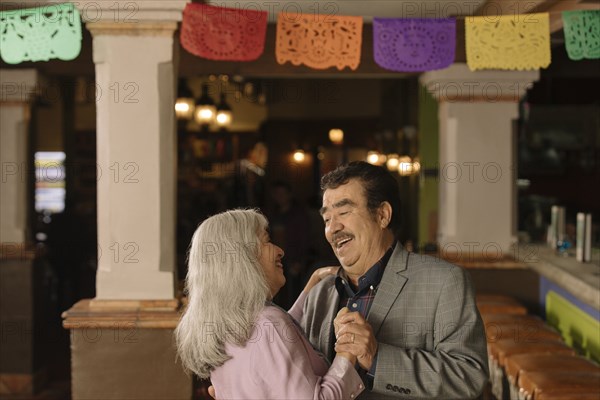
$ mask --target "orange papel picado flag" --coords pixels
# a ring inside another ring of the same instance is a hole
[[[296,66],[302,64],[315,69],[324,69],[335,66],[340,70],[346,67],[355,70],[360,63],[363,21],[362,17],[295,13],[283,12],[278,15],[276,45],[276,59],[279,64],[283,64],[289,61]]]

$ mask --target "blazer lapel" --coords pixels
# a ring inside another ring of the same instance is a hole
[[[333,328],[333,321],[335,317],[339,302],[339,296],[335,287],[335,285],[331,285],[327,290],[326,300],[325,304],[329,306],[323,320],[321,327],[323,334],[319,334],[320,343],[320,347],[330,362],[333,360],[333,344],[335,340]]]
[[[398,242],[394,251],[386,267],[368,316],[366,320],[370,323],[374,333],[377,337],[382,324],[396,299],[405,285],[408,278],[401,274],[406,270],[408,262],[409,254]]]

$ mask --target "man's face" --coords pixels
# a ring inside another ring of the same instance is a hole
[[[382,250],[385,251],[384,236],[385,227],[378,220],[377,216],[373,216],[368,209],[365,193],[360,180],[352,179],[346,184],[342,185],[335,189],[328,189],[324,192],[322,214],[325,224],[325,234],[343,268],[351,275],[360,276],[376,263],[382,255]]]

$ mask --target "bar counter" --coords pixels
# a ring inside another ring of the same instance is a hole
[[[592,263],[584,263],[576,261],[575,257],[571,255],[566,257],[559,255],[551,249],[543,246],[539,246],[537,254],[537,262],[526,263],[528,267],[535,271],[541,276],[558,285],[574,295],[573,296],[582,302],[592,307],[597,311],[596,315],[597,319],[600,311],[600,265],[598,265],[598,254],[596,253]]]
[[[497,294],[511,296],[524,305],[530,313],[538,315],[560,332],[565,342],[579,353],[590,359],[600,363],[600,282],[600,255],[597,250],[593,253],[592,262],[583,263],[577,261],[572,253],[565,256],[543,245],[526,244],[519,246],[512,256],[494,260],[487,260],[483,257],[459,260],[448,257],[443,258],[467,269],[471,275],[477,294]]]

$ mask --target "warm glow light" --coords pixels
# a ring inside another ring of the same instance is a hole
[[[196,107],[195,119],[198,124],[207,124],[212,122],[214,118],[215,114],[215,109],[214,105],[209,105],[207,106],[203,105]]]
[[[193,117],[194,107],[194,100],[191,98],[178,98],[175,107],[175,111],[177,119],[185,119],[189,120]]]
[[[217,109],[213,100],[209,94],[209,87],[207,83],[203,83],[202,86],[201,96],[197,101],[195,105],[195,113],[194,118],[197,124],[202,125],[207,125],[213,123]]]
[[[337,144],[343,144],[344,134],[343,130],[339,129],[331,129],[329,132],[329,138],[332,143]]]
[[[231,107],[229,105],[226,100],[226,94],[222,92],[220,96],[220,101],[216,109],[216,123],[218,127],[225,128],[231,126],[233,116]],[[223,80],[226,75],[221,77]]]
[[[386,165],[389,171],[394,171],[398,169],[399,162],[399,158],[398,154],[391,154],[387,156],[387,160]]]
[[[367,155],[367,162],[374,165],[378,163],[379,159],[379,153],[375,151],[369,151]]]
[[[295,161],[299,163],[303,162],[305,158],[305,154],[303,150],[298,150],[294,152],[293,157],[294,161]]]
[[[399,164],[398,171],[401,176],[407,176],[411,174],[412,174],[412,163],[408,162],[403,162]]]
[[[232,119],[232,115],[231,111],[219,110],[217,113],[216,118],[216,122],[218,126],[225,127],[231,125]]]
[[[199,113],[200,118],[204,119],[208,119],[212,118],[213,114],[212,110],[208,109],[201,109],[200,108]]]
[[[180,103],[176,103],[175,106],[175,110],[181,112],[188,112],[190,108],[189,104],[185,103],[186,102],[182,102]]]
[[[420,162],[416,161],[412,163],[414,164],[413,165],[412,169],[414,174],[416,174],[420,172]]]
[[[407,156],[404,156],[399,158],[398,172],[401,176],[408,176],[412,174],[417,173],[420,169],[420,164],[417,162],[412,162],[411,158]]]

